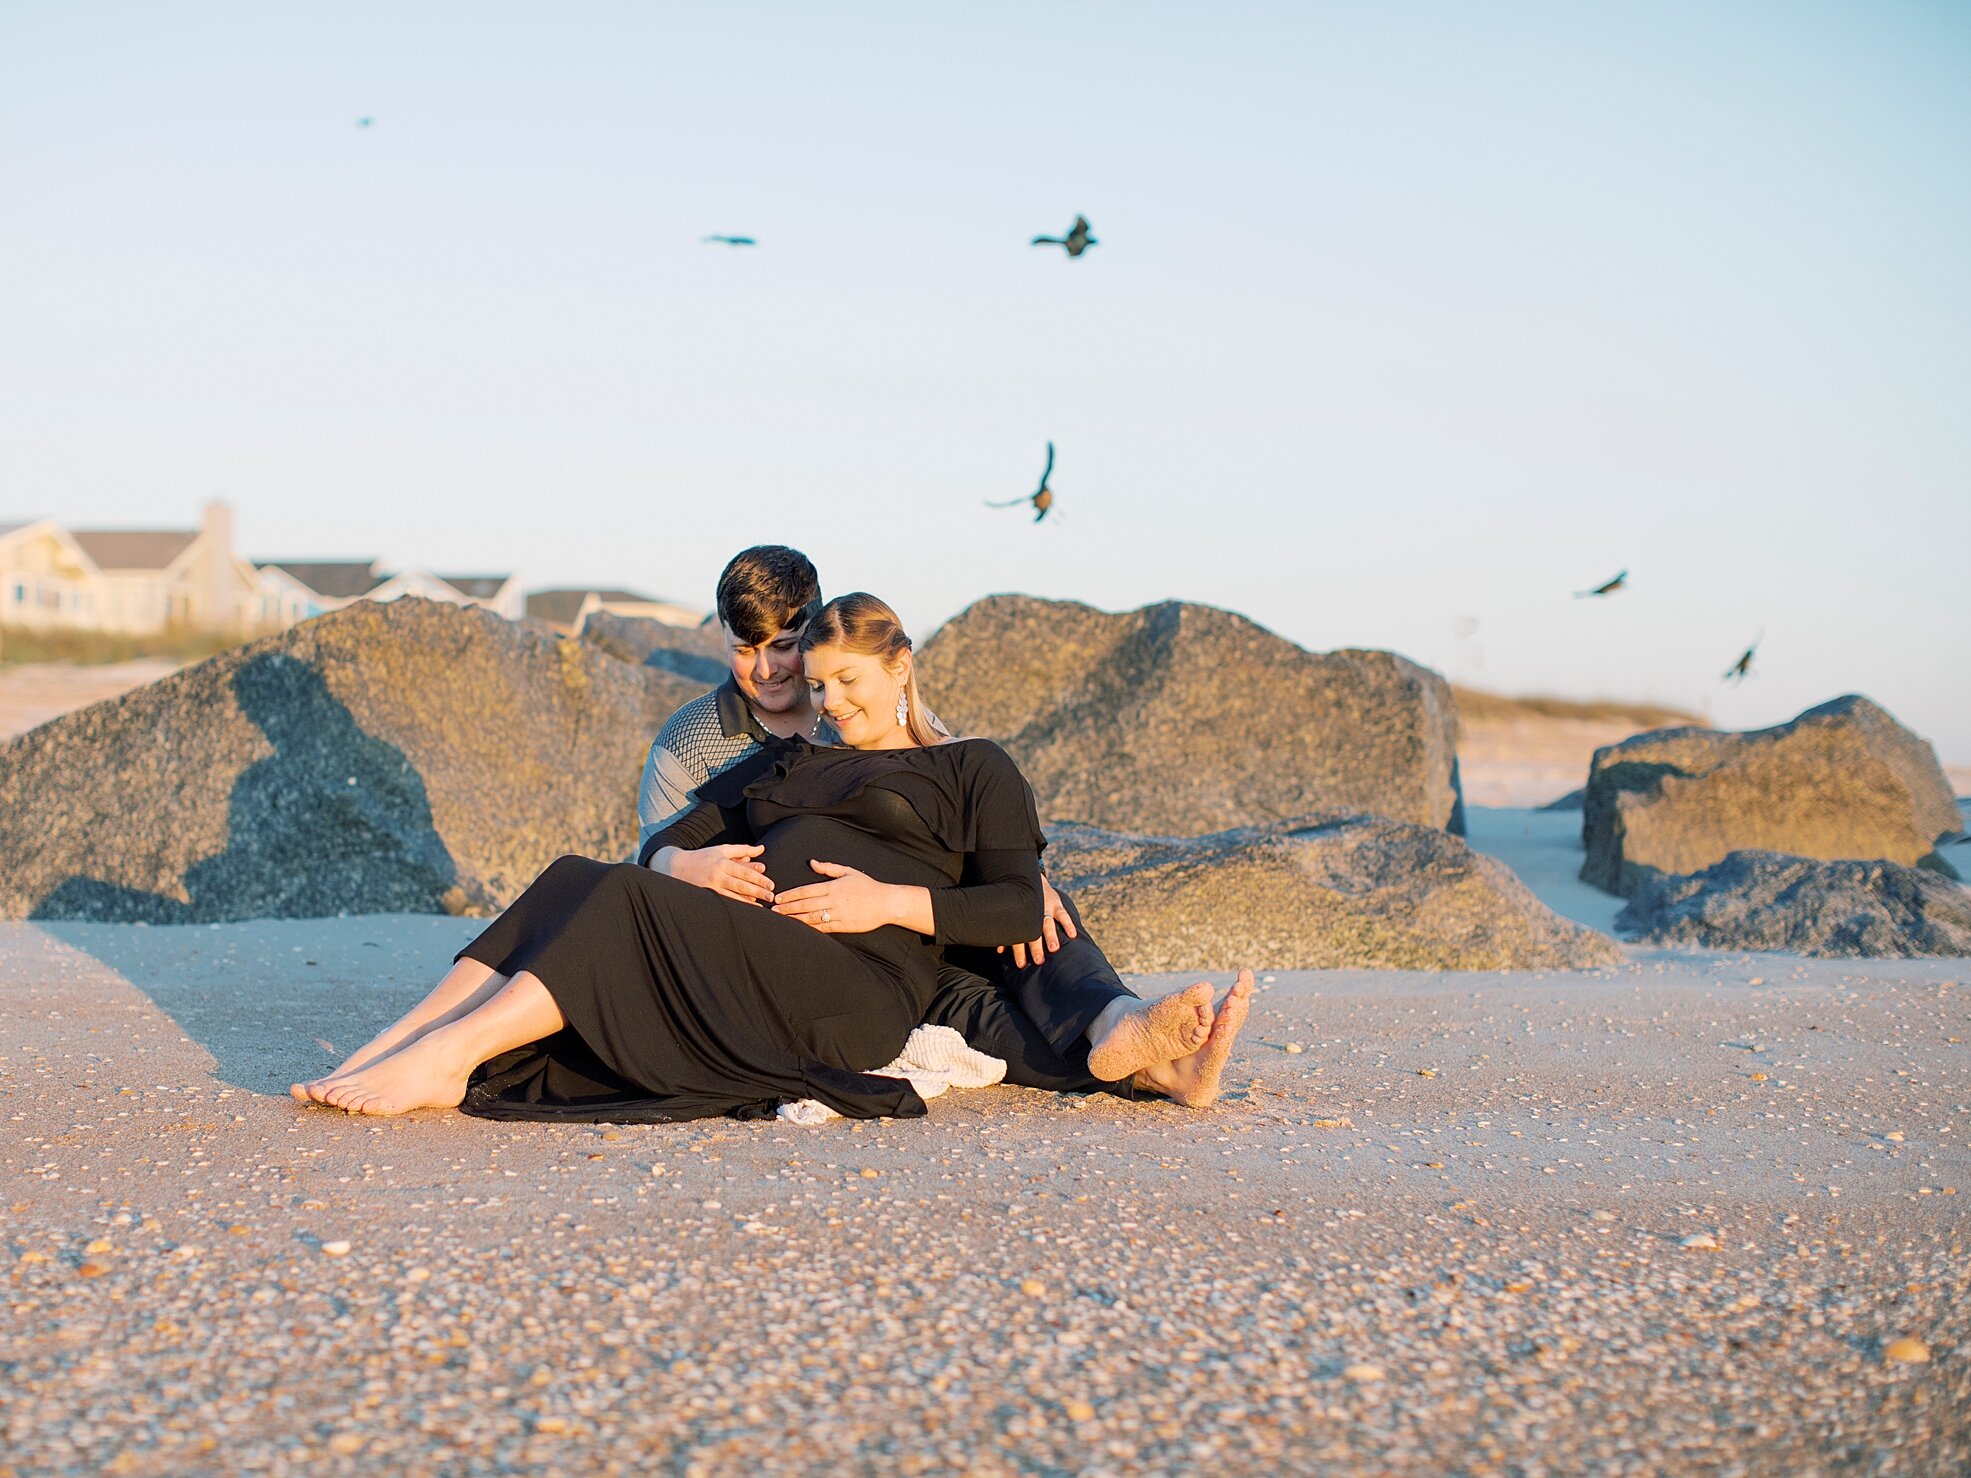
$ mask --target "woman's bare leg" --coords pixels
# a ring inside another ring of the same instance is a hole
[[[349,1074],[384,1057],[425,1032],[460,1018],[493,997],[508,981],[508,977],[475,960],[466,957],[457,961],[434,989],[421,1002],[345,1060],[339,1067],[310,1082],[293,1084],[290,1091],[296,1099],[321,1101],[321,1092],[330,1080]]]
[[[1219,1095],[1222,1076],[1234,1041],[1249,1012],[1254,983],[1252,970],[1241,969],[1225,1000],[1218,1007],[1207,1039],[1199,1050],[1188,1056],[1149,1067],[1135,1074],[1135,1085],[1163,1094],[1188,1107],[1208,1107]]]
[[[540,979],[523,970],[475,1009],[446,1024],[431,1029],[376,1062],[327,1081],[320,1101],[353,1113],[389,1116],[429,1107],[456,1107],[463,1097],[472,1069],[501,1053],[553,1035],[565,1026],[565,1019]]]

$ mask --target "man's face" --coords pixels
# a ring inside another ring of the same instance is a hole
[[[753,645],[742,641],[731,629],[721,623],[728,654],[729,666],[740,693],[758,713],[786,713],[810,703],[798,646],[802,626],[785,627],[765,641]]]

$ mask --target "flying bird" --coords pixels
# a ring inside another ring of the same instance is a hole
[[[735,247],[744,246],[756,246],[756,239],[749,236],[727,235],[708,235],[702,238],[702,243],[717,243]]]
[[[1762,633],[1723,674],[1723,680],[1732,681],[1741,681],[1751,674],[1751,668],[1754,656],[1763,637]]]
[[[1090,225],[1085,217],[1077,214],[1072,227],[1064,237],[1059,238],[1040,236],[1034,237],[1030,245],[1054,244],[1063,246],[1068,258],[1078,258],[1088,247],[1100,243],[1090,233]]]
[[[1030,503],[1036,510],[1035,523],[1044,519],[1054,503],[1054,492],[1048,485],[1054,463],[1054,445],[1050,440],[1047,444],[1046,464],[1037,489],[1032,494],[1010,500],[996,502],[988,500],[987,507],[1004,508]]]
[[[371,127],[374,121],[372,117],[363,117],[356,120],[356,126],[363,128],[367,128]]]
[[[1576,598],[1604,596],[1625,588],[1628,571],[1625,569],[1609,580],[1590,590],[1575,592]]]

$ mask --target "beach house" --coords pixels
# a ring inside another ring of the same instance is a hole
[[[517,574],[439,574],[419,569],[388,573],[375,561],[286,560],[251,563],[233,550],[233,516],[227,503],[206,503],[200,527],[193,529],[71,529],[51,519],[0,523],[0,628],[86,631],[138,635],[174,632],[258,633],[277,630],[363,599],[386,601],[406,596],[484,607],[511,621],[525,615],[526,597]]]
[[[519,620],[525,613],[526,598],[516,574],[442,575],[423,570],[385,572],[376,560],[350,561],[279,560],[258,565],[268,624],[283,626],[347,606],[359,600],[386,601],[411,596],[453,604],[482,606],[509,620]]]
[[[0,525],[0,625],[36,629],[60,628],[138,634],[175,630],[228,632],[250,630],[258,623],[259,574],[232,548],[232,514],[227,504],[215,501],[206,505],[199,529],[114,529],[70,530],[48,519]]]
[[[625,590],[588,588],[568,588],[532,591],[525,598],[525,615],[547,623],[563,636],[577,635],[590,615],[599,611],[619,616],[655,619],[668,625],[694,627],[704,621],[706,612],[680,604]]]

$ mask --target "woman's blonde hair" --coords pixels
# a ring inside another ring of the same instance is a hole
[[[912,650],[913,644],[893,609],[886,602],[868,592],[854,592],[830,599],[808,623],[799,641],[799,649],[804,653],[818,646],[838,646],[852,654],[879,657],[886,665],[895,663]],[[906,726],[913,741],[922,747],[938,744],[944,737],[932,725],[918,693],[913,660],[908,665],[905,688],[908,705]]]

